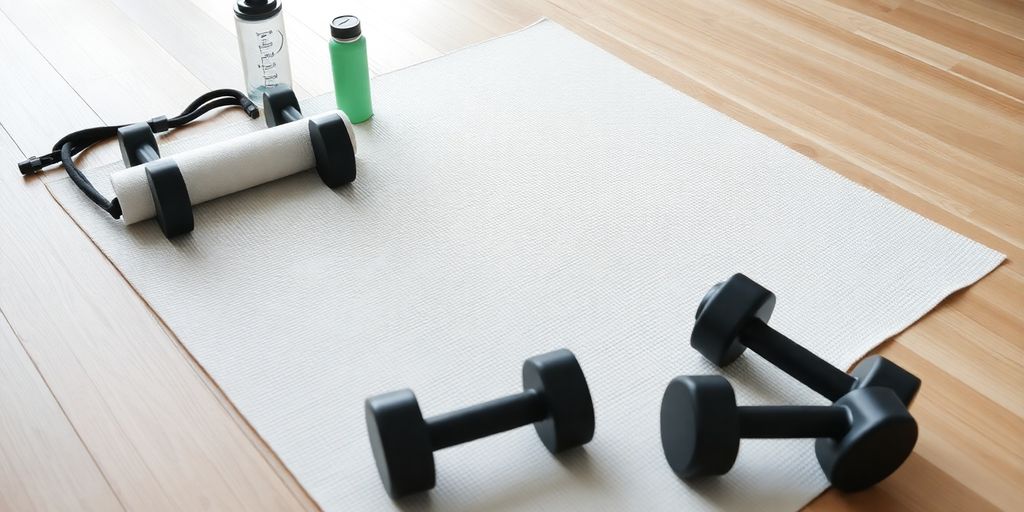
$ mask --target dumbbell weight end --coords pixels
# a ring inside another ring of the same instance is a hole
[[[296,121],[302,118],[301,112],[297,107],[299,103],[293,91],[289,88],[280,86],[270,88],[263,93],[264,115],[265,121],[268,127],[274,127],[283,124]]]
[[[124,126],[117,130],[117,137],[123,161],[126,167],[130,167],[154,161],[160,158],[158,146],[153,131],[148,122],[142,122]]]
[[[157,222],[161,230],[168,239],[191,232],[194,228],[194,220],[189,193],[181,172],[176,163],[169,158],[148,163],[145,167],[146,178],[152,195]]]
[[[326,185],[333,188],[351,183],[356,179],[356,165],[354,140],[351,136],[349,121],[342,111],[323,114],[310,118],[308,122],[310,139],[314,154],[317,174]]]

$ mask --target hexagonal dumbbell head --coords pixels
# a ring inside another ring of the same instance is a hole
[[[840,398],[834,405],[847,409],[851,417],[849,431],[841,437],[816,439],[815,452],[823,471],[834,487],[845,491],[858,491],[872,486],[886,478],[902,465],[912,452],[917,440],[918,430],[916,422],[899,398],[888,388],[873,387],[854,390]]]
[[[921,386],[921,379],[885,357],[874,355],[866,358],[854,367],[850,374],[855,380],[854,389],[873,387],[882,387],[891,389],[904,404],[909,405],[913,400]]]
[[[522,372],[524,392],[426,419],[422,415],[415,396],[409,389],[376,396],[366,400],[365,410],[370,442],[382,482],[388,494],[394,498],[431,489],[435,484],[434,451],[460,444],[532,423],[543,444],[552,453],[583,445],[592,439],[594,430],[593,405],[584,375],[574,355],[565,349],[529,358],[524,364]]]
[[[147,122],[141,122],[121,127],[116,131],[123,162],[127,168],[159,159],[159,149],[153,130]]]
[[[271,87],[266,90],[263,95],[264,115],[265,121],[268,127],[273,127],[290,122],[296,121],[302,117],[299,103],[294,93],[289,87],[279,86]]]

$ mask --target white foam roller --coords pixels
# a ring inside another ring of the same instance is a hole
[[[166,157],[174,161],[182,173],[192,205],[198,204],[303,171],[314,168],[316,164],[310,138],[308,119],[299,120]],[[110,174],[110,180],[121,207],[123,222],[130,224],[153,218],[155,211],[151,192],[146,178],[145,165],[140,165]],[[355,151],[355,139],[351,123],[342,111],[334,111],[315,116],[337,115],[343,118]]]

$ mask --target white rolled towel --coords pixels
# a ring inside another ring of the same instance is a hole
[[[161,158],[173,160],[181,172],[192,206],[316,167],[307,118],[295,121]],[[123,222],[131,224],[152,218],[156,215],[153,198],[147,181],[145,163],[110,174],[110,180],[121,207]],[[345,124],[355,152],[355,138],[353,128],[346,115],[339,110],[315,116],[339,115]],[[336,141],[343,144],[349,141]]]

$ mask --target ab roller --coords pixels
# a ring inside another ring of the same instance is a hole
[[[814,438],[814,450],[823,473],[836,488],[846,491],[861,490],[880,482],[901,466],[916,445],[918,426],[907,408],[920,386],[920,379],[879,355],[867,359],[847,375],[766,325],[775,305],[775,295],[740,273],[725,282],[715,285],[700,302],[690,344],[709,360],[721,366],[730,364],[748,347],[834,403],[822,406],[738,406],[732,385],[721,375],[681,376],[672,380],[663,394],[660,417],[662,448],[670,469],[685,480],[726,474],[734,465],[742,439]],[[574,355],[565,349],[529,358],[523,365],[523,392],[425,419],[413,392],[407,389],[367,398],[365,412],[371,448],[384,489],[393,498],[429,490],[436,484],[433,452],[533,423],[544,446],[553,454],[588,443],[594,435],[594,410],[586,380]]]
[[[125,223],[130,224],[154,217],[168,238],[192,231],[194,225],[192,206],[309,169],[315,169],[324,184],[332,188],[352,182],[356,178],[355,139],[352,125],[342,111],[332,111],[310,117],[304,123],[295,95],[290,89],[280,88],[264,94],[264,114],[269,128],[160,159],[150,123],[140,123],[121,128],[118,136],[127,169],[113,173],[110,177]]]

